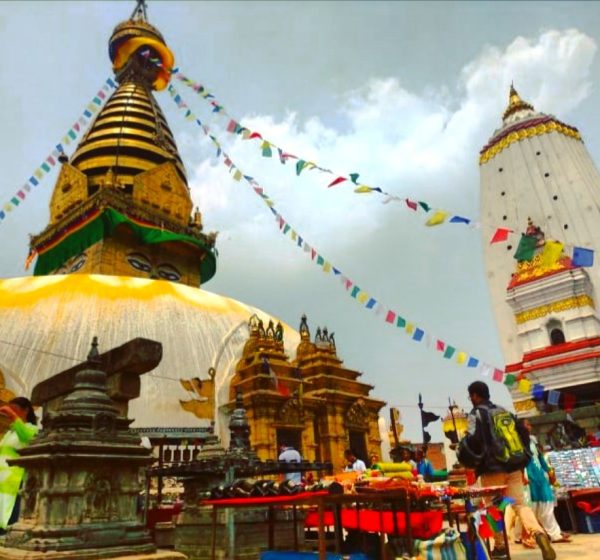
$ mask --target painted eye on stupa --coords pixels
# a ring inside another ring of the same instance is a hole
[[[162,264],[157,267],[158,278],[176,282],[181,279],[181,274],[176,268],[171,265],[167,264]]]
[[[72,273],[76,272],[82,268],[86,261],[87,257],[86,253],[81,253],[81,254],[74,258],[74,259],[69,269],[69,272]]]
[[[137,270],[143,272],[151,273],[152,267],[150,262],[144,255],[137,253],[132,253],[127,256],[127,260],[132,267]]]

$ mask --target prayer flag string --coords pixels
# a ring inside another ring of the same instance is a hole
[[[56,166],[64,152],[64,147],[69,145],[76,140],[79,135],[84,129],[90,120],[103,104],[107,98],[107,95],[111,90],[116,88],[116,84],[112,79],[108,78],[100,89],[95,95],[90,103],[88,103],[81,115],[74,123],[61,140],[34,171],[30,177],[2,207],[0,210],[0,223],[16,208],[23,203],[32,187],[37,187],[49,172]]]
[[[371,310],[384,321],[392,326],[401,330],[416,342],[423,342],[444,359],[451,360],[457,364],[480,372],[484,376],[491,376],[492,380],[504,384],[510,388],[516,383],[519,391],[527,395],[532,395],[539,400],[543,400],[546,389],[540,384],[533,384],[525,378],[517,379],[514,375],[506,374],[503,370],[480,360],[466,351],[460,350],[435,336],[406,318],[396,311],[388,307],[361,288],[350,278],[328,260],[297,231],[278,211],[273,200],[255,178],[244,173],[241,168],[234,163],[208,125],[204,123],[194,114],[173,85],[168,86],[169,93],[177,107],[183,111],[185,119],[198,125],[216,148],[216,156],[221,159],[235,182],[244,181],[268,208],[273,215],[279,230],[299,248],[325,273],[333,275],[348,294],[365,308]],[[548,391],[548,402],[558,404],[561,395],[560,391]],[[565,405],[574,406],[574,395],[562,393]]]

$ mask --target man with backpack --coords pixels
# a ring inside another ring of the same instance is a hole
[[[467,433],[458,446],[458,459],[464,466],[475,469],[482,486],[507,486],[506,495],[514,501],[513,508],[521,520],[523,527],[533,535],[537,544],[541,550],[543,560],[553,560],[557,557],[548,536],[538,522],[532,510],[528,507],[523,505],[524,499],[523,471],[530,459],[529,442],[529,434],[520,421],[510,412],[490,401],[489,387],[483,382],[477,380],[468,386],[469,397],[473,405],[473,410],[469,413]],[[494,535],[495,546],[491,558],[506,558],[505,544],[502,533]]]

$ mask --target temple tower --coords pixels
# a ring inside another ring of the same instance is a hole
[[[194,213],[184,167],[168,124],[152,92],[167,87],[174,59],[160,32],[146,21],[145,10],[136,9],[131,18],[117,25],[109,41],[109,53],[118,86],[97,116],[71,158],[61,153],[60,161],[62,165],[50,202],[50,223],[43,232],[32,238],[31,249],[38,257],[34,273],[38,275],[49,274],[88,273],[144,277],[174,281],[196,287],[208,281],[215,273],[214,234],[205,235],[202,231],[202,218],[197,209]]]
[[[581,266],[574,257],[574,247],[596,251],[600,249],[600,175],[585,147],[578,129],[561,122],[553,116],[538,112],[511,87],[508,106],[504,112],[502,125],[480,152],[482,231],[486,272],[507,371],[515,375],[518,381],[524,379],[533,386],[538,382],[545,388],[588,392],[600,379],[600,370],[590,354],[600,343],[600,318],[596,308],[600,287],[595,270]],[[514,387],[513,396],[518,412],[530,414],[539,412],[531,400]],[[492,235],[499,226],[515,231],[506,244],[489,244]]]

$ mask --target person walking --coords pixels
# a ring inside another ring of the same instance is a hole
[[[11,423],[9,428],[0,442],[0,534],[4,533],[9,525],[15,523],[18,519],[20,511],[18,493],[25,475],[25,471],[21,466],[8,466],[7,459],[19,458],[19,451],[28,445],[38,432],[37,419],[30,401],[24,397],[18,397],[11,400],[7,405],[0,407],[0,414],[8,418]]]
[[[294,463],[301,463],[302,459],[300,454],[292,445],[283,444],[280,448],[280,453],[278,458],[279,462]],[[284,478],[292,482],[299,484],[302,482],[302,475],[300,471],[295,472],[289,472],[285,473]]]
[[[531,424],[525,419],[524,426],[530,435],[530,446],[531,458],[526,468],[526,472],[532,507],[532,509],[538,520],[545,530],[552,542],[560,543],[571,542],[570,536],[566,533],[562,532],[555,517],[554,512],[555,497],[550,481],[549,477],[551,470],[540,449],[535,436],[531,435]]]
[[[490,401],[489,387],[483,382],[477,381],[469,384],[468,391],[473,407],[468,416],[468,430],[463,439],[459,442],[457,455],[460,462],[466,466],[475,469],[482,486],[507,486],[506,495],[514,501],[513,505],[516,515],[520,518],[525,530],[532,534],[536,543],[541,550],[543,560],[554,560],[556,555],[549,538],[537,520],[531,508],[524,505],[523,471],[530,459],[528,432],[512,413]],[[506,558],[506,549],[502,532],[494,535],[494,548],[492,558]]]

